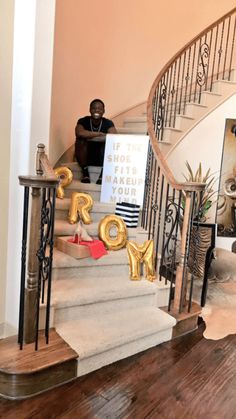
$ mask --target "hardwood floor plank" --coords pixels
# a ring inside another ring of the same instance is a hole
[[[26,419],[119,419],[236,419],[236,335],[229,336],[224,339],[217,341],[207,340],[202,337],[203,325],[198,330],[190,334],[115,363],[74,381],[30,399],[14,402],[0,399],[0,417]]]

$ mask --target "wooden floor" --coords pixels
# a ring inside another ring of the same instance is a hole
[[[104,419],[123,418],[142,419],[146,418],[163,419],[175,418],[196,419],[227,419],[236,418],[236,334],[217,341],[206,340],[202,336],[205,324],[201,324],[198,330],[188,335],[144,352],[104,368],[99,371],[27,400],[13,402],[0,399],[0,418],[15,418],[19,419],[36,418],[42,419],[53,418],[97,418]]]

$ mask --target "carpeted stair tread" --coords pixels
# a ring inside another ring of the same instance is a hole
[[[72,190],[89,194],[92,191],[100,192],[101,190],[101,185],[97,185],[96,183],[82,183],[78,180],[74,180],[65,188],[65,192],[67,190]]]
[[[151,282],[144,279],[140,281],[131,281],[127,275],[127,277],[119,276],[120,277],[101,278],[97,281],[97,277],[74,279],[61,279],[58,281],[53,282],[52,291],[52,302],[55,307],[65,307],[77,305],[92,304],[99,302],[133,297],[138,296],[155,294],[157,290],[157,286],[155,282]]]
[[[76,224],[71,224],[66,220],[61,219],[57,219],[55,222],[54,232],[56,236],[65,236],[63,235],[73,236],[76,226]],[[98,228],[99,222],[92,222],[92,223],[88,225],[84,225],[89,235],[94,237],[98,237]],[[133,240],[136,236],[137,230],[134,228],[127,228],[128,234],[128,238]],[[116,231],[114,227],[114,236]],[[111,230],[111,234],[112,236],[112,232]]]
[[[130,342],[135,341],[144,337],[150,335],[172,328],[175,324],[176,320],[166,313],[155,307],[143,307],[135,308],[115,312],[86,319],[70,321],[57,325],[56,330],[61,336],[79,355],[80,360],[109,350],[113,348],[121,346]]]
[[[61,219],[57,219],[55,222],[55,224],[54,231],[56,236],[62,236],[64,235],[73,236],[76,226],[76,224],[71,224],[66,220]],[[91,224],[87,225],[85,225],[85,227],[89,235],[96,237],[98,237],[98,222],[92,222]]]
[[[77,259],[74,258],[54,248],[53,261],[53,268],[58,268],[81,267],[102,266],[119,265],[128,264],[127,249],[121,249],[117,251],[108,251],[108,255],[103,256],[99,259],[95,260],[91,258]]]
[[[115,206],[117,206],[113,203],[104,203],[95,201],[93,205],[93,207],[91,211],[91,215],[94,212],[101,212],[103,213],[107,211],[107,213],[115,213]],[[63,199],[56,199],[56,209],[59,210],[69,210],[71,199],[69,198],[65,198]]]

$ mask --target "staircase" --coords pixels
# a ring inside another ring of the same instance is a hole
[[[171,338],[176,320],[157,307],[168,306],[169,285],[165,285],[164,280],[151,283],[145,280],[135,283],[129,280],[129,270],[126,249],[111,252],[96,262],[90,258],[77,260],[55,249],[54,256],[53,276],[54,280],[53,289],[54,324],[58,333],[79,354],[77,375],[80,376],[110,363],[151,347]],[[175,127],[165,127],[163,131],[163,139],[157,143],[166,159],[187,134],[193,128],[214,109],[236,92],[236,71],[232,69],[230,81],[218,80],[213,83],[212,91],[202,91],[200,103],[189,102],[181,105],[181,109],[175,118]],[[55,232],[56,236],[72,236],[75,226],[68,223],[67,219],[71,193],[75,191],[86,192],[93,196],[94,204],[91,214],[94,223],[85,227],[90,235],[97,238],[98,224],[100,219],[104,216],[115,212],[115,204],[99,203],[101,186],[95,184],[101,168],[90,167],[92,184],[81,184],[79,180],[81,175],[80,170],[77,163],[71,161],[63,163],[73,171],[73,182],[65,189],[65,200],[57,200]],[[119,117],[117,131],[121,134],[147,134],[147,117],[142,106],[136,110],[137,115],[130,116],[125,114]],[[142,243],[148,238],[147,230],[140,227],[128,230],[129,239]]]
[[[163,281],[150,282],[144,279],[140,281],[130,281],[127,253],[126,249],[115,251],[109,251],[107,255],[97,260],[90,258],[76,259],[54,248],[52,298],[54,326],[59,334],[79,355],[77,375],[80,376],[103,366],[151,347],[172,338],[172,329],[176,322],[174,318],[157,307],[168,306],[169,286]],[[99,168],[90,168],[92,184],[87,185],[79,182],[78,165],[71,163],[75,180],[66,190],[66,196],[64,200],[56,200],[56,211],[55,236],[72,236],[75,226],[68,223],[67,218],[71,195],[72,191],[86,191],[94,198],[94,204],[91,216],[93,220],[92,224],[85,226],[88,233],[96,238],[98,234],[98,222],[105,215],[114,213],[115,209],[114,204],[104,204],[99,202],[101,186],[94,183],[99,174]],[[142,227],[128,229],[128,238],[141,243],[148,237]]]
[[[95,184],[100,168],[90,169],[92,184],[81,184],[78,164],[73,162],[73,147],[61,157],[57,165],[67,165],[73,171],[74,179],[67,189],[65,199],[56,201],[55,212],[55,192],[58,181],[49,162],[42,144],[38,145],[36,161],[36,176],[20,176],[19,180],[24,189],[24,205],[20,305],[18,344],[15,336],[14,352],[9,351],[13,345],[11,338],[1,341],[2,358],[0,368],[0,394],[12,398],[26,397],[88,373],[110,363],[129,356],[196,328],[200,307],[192,301],[194,282],[194,273],[189,259],[193,228],[199,221],[195,217],[197,205],[201,205],[196,197],[203,194],[206,184],[194,182],[177,182],[167,163],[167,158],[181,140],[199,121],[235,92],[236,84],[235,69],[236,63],[235,39],[236,35],[236,7],[203,31],[176,54],[163,68],[154,82],[148,99],[146,116],[142,104],[135,109],[114,118],[119,133],[132,134],[144,134],[148,131],[150,138],[148,153],[144,200],[139,228],[128,230],[128,238],[142,243],[147,239],[153,239],[157,264],[158,281],[150,282],[145,280],[132,282],[129,278],[129,268],[126,250],[112,251],[96,261],[90,258],[76,259],[54,247],[54,236],[58,242],[74,234],[74,227],[66,221],[72,191],[88,192],[94,198],[93,221],[87,228],[89,234],[96,238],[98,233],[98,222],[105,215],[114,213],[114,205],[99,203],[101,187]],[[39,324],[39,311],[40,303],[46,318],[42,333]],[[194,243],[191,257],[195,261],[199,243]],[[54,230],[54,212],[56,217]],[[49,290],[52,284],[52,296]],[[49,330],[52,325],[56,330]]]

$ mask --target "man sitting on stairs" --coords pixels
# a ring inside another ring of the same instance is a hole
[[[88,170],[88,165],[97,166],[103,166],[103,161],[104,157],[106,134],[109,133],[117,133],[114,123],[110,120],[103,117],[105,110],[105,106],[103,101],[99,99],[94,99],[90,104],[90,116],[86,116],[78,120],[75,130],[76,137],[75,148],[75,153],[78,164],[82,167],[82,175],[81,182],[86,183],[90,183],[90,178]],[[102,184],[102,169],[96,184]]]

